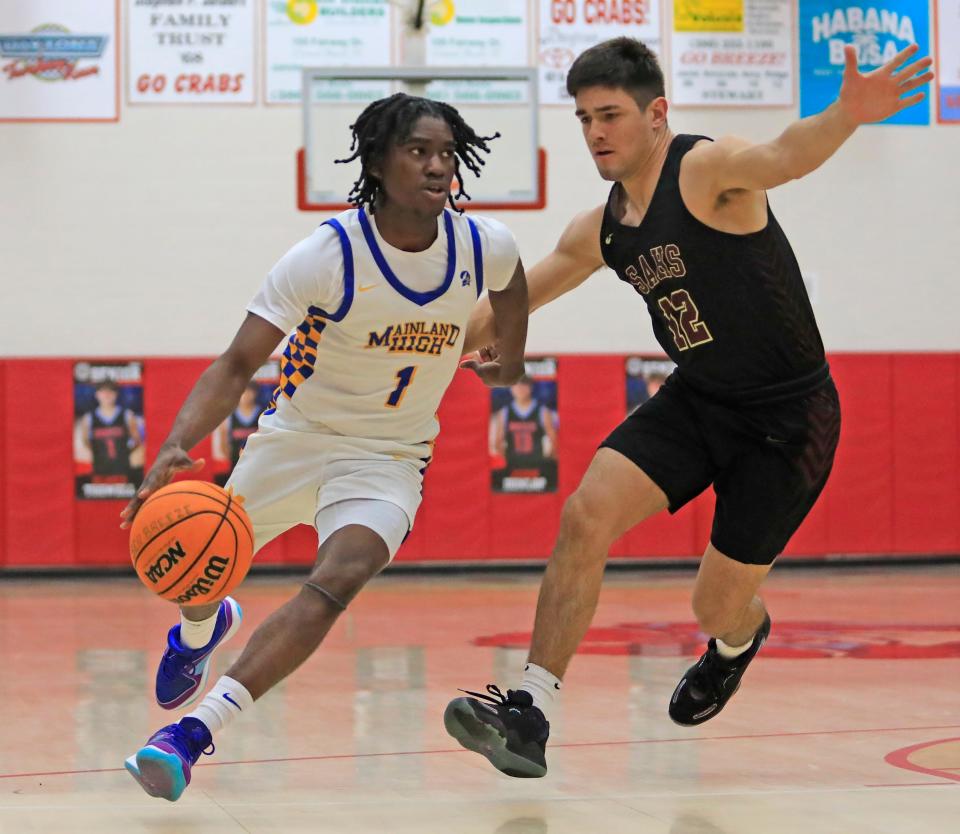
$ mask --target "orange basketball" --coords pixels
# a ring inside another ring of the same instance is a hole
[[[237,497],[217,485],[200,481],[179,481],[162,488],[149,497],[134,518],[130,536],[130,555],[137,574],[148,588],[162,598],[180,605],[202,605],[220,600],[238,585],[248,572],[253,557],[253,534],[250,520]]]

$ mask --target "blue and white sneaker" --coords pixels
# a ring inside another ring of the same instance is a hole
[[[137,753],[125,760],[125,768],[149,795],[175,801],[180,797],[191,779],[191,769],[202,753],[210,756],[214,751],[211,734],[205,724],[197,718],[186,717],[177,724],[171,724],[157,731]]]
[[[168,646],[161,660],[156,677],[156,702],[163,708],[171,710],[187,706],[197,699],[205,685],[210,671],[210,659],[214,650],[232,637],[239,628],[242,620],[242,610],[235,600],[228,596],[221,601],[214,632],[208,645],[197,649],[191,649],[180,644],[180,624],[171,628],[168,634]]]

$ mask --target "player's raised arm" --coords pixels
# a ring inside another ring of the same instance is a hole
[[[864,75],[859,72],[855,46],[845,46],[846,64],[839,98],[820,114],[794,122],[773,142],[755,145],[735,137],[723,138],[714,143],[705,143],[692,150],[685,161],[691,182],[706,182],[714,194],[743,189],[760,191],[770,189],[813,172],[835,153],[860,125],[882,121],[923,99],[923,92],[913,92],[934,78],[929,69],[933,59],[927,57],[911,62],[919,47],[915,44],[906,48],[883,66]]]
[[[249,312],[228,349],[215,360],[198,379],[176,417],[172,430],[160,448],[157,458],[136,495],[121,513],[121,527],[128,527],[145,499],[158,489],[170,482],[179,471],[195,471],[203,466],[204,460],[193,461],[188,454],[189,450],[224,421],[236,406],[245,387],[259,367],[265,363],[285,335],[280,329],[255,314]]]
[[[603,213],[603,206],[578,214],[564,230],[555,249],[526,273],[528,308],[530,313],[578,286],[603,265],[599,239]],[[484,299],[478,304],[470,318],[463,350],[465,355],[497,342],[499,333],[494,324],[494,318],[490,300]],[[497,351],[502,352],[502,346],[498,344]]]

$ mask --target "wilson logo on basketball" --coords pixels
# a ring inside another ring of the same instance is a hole
[[[175,600],[180,604],[188,604],[198,596],[206,596],[212,593],[230,565],[230,559],[218,556],[210,556],[202,575]]]
[[[251,523],[238,497],[216,485],[198,481],[181,481],[166,486],[149,497],[136,516],[130,542],[130,553],[135,570],[146,587],[162,598],[181,605],[200,605],[218,601],[231,592],[244,578],[252,560],[254,541]]]

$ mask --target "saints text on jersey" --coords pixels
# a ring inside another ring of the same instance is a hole
[[[414,353],[440,356],[446,347],[453,347],[457,344],[461,330],[460,326],[450,323],[417,321],[391,324],[380,332],[370,331],[367,348],[384,348],[391,353]]]

